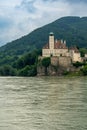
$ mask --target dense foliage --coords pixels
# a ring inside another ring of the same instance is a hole
[[[82,63],[77,61],[76,63],[73,63],[73,67],[74,66],[77,68],[82,66],[86,63]]]
[[[4,59],[7,61],[5,62],[4,63],[0,65],[0,75],[3,76],[35,76],[37,74],[37,70],[38,56],[41,55],[41,50],[36,50],[31,53],[28,53],[18,58],[13,61],[9,62],[9,65],[7,59]]]
[[[50,58],[48,57],[44,58],[42,60],[42,65],[47,68],[51,63]]]
[[[87,63],[81,70],[84,76],[86,75],[87,77]]]
[[[41,54],[41,50],[36,50],[30,53],[28,53],[18,58],[17,56],[16,60],[14,57],[15,60],[14,61],[12,60],[9,62],[7,61],[0,65],[0,75],[3,76],[36,76],[37,74],[37,66],[43,66],[45,70],[45,75],[48,75],[47,70],[47,69],[51,64],[51,59],[48,57],[42,59],[38,59],[38,56],[42,55]],[[77,72],[70,73],[72,72],[66,71],[64,71],[63,75],[85,75],[83,76],[87,75],[87,62],[86,60],[82,63],[79,62],[73,63],[73,66],[77,68],[77,69],[80,68],[80,69],[77,74]],[[6,58],[5,60],[7,60]]]
[[[48,68],[51,63],[51,59],[48,57],[46,57],[42,59],[41,62],[42,66],[46,67],[45,68],[45,75],[48,75],[47,70],[47,66]]]

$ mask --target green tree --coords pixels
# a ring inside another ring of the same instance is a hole
[[[47,76],[47,68],[51,63],[51,61],[49,57],[45,57],[47,58],[43,58],[42,61],[42,66],[46,67],[45,68],[45,73]]]
[[[87,65],[85,65],[81,70],[83,74],[83,75],[87,75]]]
[[[31,66],[28,65],[23,68],[24,69],[19,70],[19,71],[18,75],[21,76],[36,76],[37,72],[37,69],[35,65]]]
[[[0,67],[0,75],[3,76],[15,76],[16,74],[16,69],[12,68],[10,65],[6,65],[2,67]]]
[[[25,66],[24,62],[24,58],[22,57],[20,58],[19,58],[15,64],[17,69],[20,69],[24,67]]]
[[[77,61],[76,63],[73,63],[73,67],[74,66],[77,68],[83,65],[83,63]]]
[[[82,57],[86,56],[84,55],[87,54],[87,49],[85,48],[80,48],[81,57]]]
[[[51,62],[49,57],[45,57],[47,58],[43,58],[42,61],[42,65],[47,68],[50,64]]]

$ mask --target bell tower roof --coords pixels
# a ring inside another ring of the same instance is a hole
[[[50,32],[49,35],[51,35],[51,36],[55,34],[52,32]]]

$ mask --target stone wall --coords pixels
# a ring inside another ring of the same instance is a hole
[[[44,67],[40,65],[40,67],[38,64],[37,69],[37,76],[45,76],[45,67]]]
[[[56,57],[51,57],[51,65],[58,66],[58,61],[59,63],[58,58],[59,57],[54,56]]]
[[[71,58],[69,57],[58,57],[58,62],[59,66],[64,67],[69,67],[71,64]]]
[[[59,76],[64,74],[64,72],[69,71],[69,72],[73,72],[80,71],[76,69],[78,68],[76,68],[72,65],[71,58],[69,57],[64,57],[60,56],[62,57],[51,57],[51,62],[50,66],[46,68],[40,64],[38,64],[37,71],[37,76],[43,76],[47,75],[54,76],[58,75]]]
[[[56,76],[57,75],[57,71],[54,66],[51,66],[50,64],[50,66],[46,68],[43,66],[38,66],[37,69],[37,76],[48,76],[46,75],[51,76]]]
[[[60,56],[62,57],[51,57],[51,64],[55,66],[68,67],[71,65],[71,58],[69,57],[64,57]]]

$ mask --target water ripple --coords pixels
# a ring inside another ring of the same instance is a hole
[[[61,77],[63,78],[55,77],[44,77],[36,78],[38,77],[33,78],[33,77],[29,78],[9,77],[0,77],[0,130],[86,130],[87,128],[87,77],[67,78]]]

